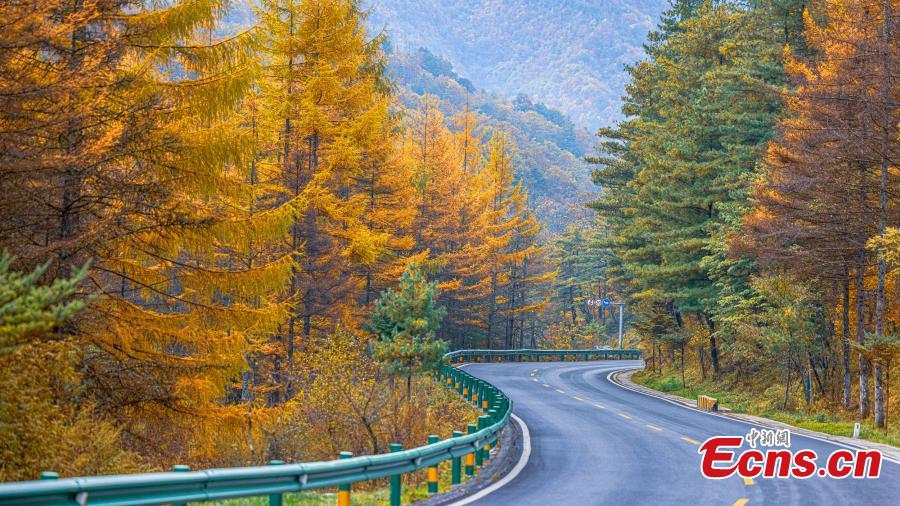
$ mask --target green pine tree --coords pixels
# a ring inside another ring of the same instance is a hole
[[[59,325],[71,318],[83,308],[86,303],[82,300],[72,299],[79,285],[87,276],[87,265],[74,271],[68,279],[55,279],[50,285],[41,285],[40,280],[49,266],[50,262],[45,263],[27,274],[9,270],[15,258],[4,251],[0,259],[0,353],[7,353],[31,340],[45,335]]]
[[[378,340],[373,347],[373,355],[390,376],[407,378],[407,394],[409,394],[411,379],[414,375],[436,369],[440,364],[443,355],[447,350],[447,342],[437,339],[436,333],[446,313],[445,308],[437,305],[437,291],[435,283],[428,281],[420,268],[416,265],[410,265],[399,279],[399,290],[387,289],[375,304],[375,310],[371,312],[365,328],[378,336]]]

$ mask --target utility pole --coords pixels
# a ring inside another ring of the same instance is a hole
[[[618,342],[618,348],[621,350],[623,347],[623,309],[625,305],[625,302],[613,302],[612,305],[618,306],[619,310],[619,317],[618,321],[619,325]]]

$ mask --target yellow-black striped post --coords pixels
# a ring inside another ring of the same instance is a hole
[[[427,484],[429,494],[434,494],[438,493],[439,480],[438,467],[437,463],[427,468]],[[428,444],[434,444],[439,442],[440,440],[439,436],[435,435],[428,435]]]
[[[489,423],[493,424],[499,421],[499,417],[500,409],[498,404],[495,404],[493,408],[488,411]],[[490,455],[489,450],[495,447],[497,443],[496,439],[495,441],[486,446],[485,460],[489,459]]]
[[[461,469],[462,463],[460,457],[453,457],[451,460],[451,483],[454,485],[461,483]],[[457,438],[463,436],[463,433],[460,431],[453,431],[453,438]]]
[[[483,448],[476,451],[475,462],[476,466],[480,467],[484,465],[485,452]],[[477,429],[480,430],[485,428],[489,424],[487,415],[483,415],[478,418],[477,423]]]
[[[339,485],[337,502],[337,506],[350,506],[350,498],[351,486],[348,482],[347,484]],[[353,454],[350,452],[340,452],[339,457],[341,459],[345,459],[352,458]]]
[[[494,409],[490,409],[488,412],[487,418],[484,424],[486,427],[496,422],[496,415],[497,411]],[[485,466],[490,457],[490,451],[493,446],[493,443],[486,443],[483,448],[483,461],[485,462]]]
[[[479,451],[477,450],[472,453],[466,454],[466,465],[465,472],[466,476],[470,477],[474,476],[474,471],[476,455]],[[468,434],[474,434],[477,430],[477,426],[474,424],[468,424],[467,427]]]

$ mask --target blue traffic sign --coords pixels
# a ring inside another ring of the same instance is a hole
[[[606,307],[610,306],[611,302],[610,299],[606,298],[605,297],[602,301],[602,305],[605,307]]]

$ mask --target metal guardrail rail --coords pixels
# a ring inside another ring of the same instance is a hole
[[[94,505],[101,506],[179,504],[268,495],[270,506],[282,506],[283,494],[337,486],[341,491],[338,496],[339,504],[349,504],[349,484],[382,478],[391,477],[391,505],[400,504],[399,475],[429,468],[429,490],[437,490],[436,465],[450,459],[453,464],[453,483],[459,483],[462,469],[462,457],[466,459],[465,472],[471,477],[475,465],[481,465],[488,457],[489,448],[495,444],[502,429],[508,424],[513,404],[506,395],[493,385],[449,365],[444,365],[435,374],[436,379],[446,384],[484,411],[477,424],[469,424],[467,434],[455,432],[454,437],[408,450],[392,445],[392,453],[355,457],[342,452],[341,459],[323,462],[286,464],[276,461],[267,466],[213,469],[189,472],[185,466],[175,466],[178,471],[57,479],[54,473],[44,473],[41,480],[0,484],[0,506],[61,505]],[[499,359],[582,358],[640,358],[639,350],[458,350],[445,355],[445,362],[459,362],[467,360],[492,361]]]
[[[566,358],[585,359],[640,359],[642,352],[636,349],[602,349],[568,350],[527,349],[505,350],[496,350],[474,349],[472,350],[459,350],[448,353],[444,356],[445,360],[452,362],[470,359],[481,360],[490,360],[499,358],[536,361],[546,357],[562,360]]]

